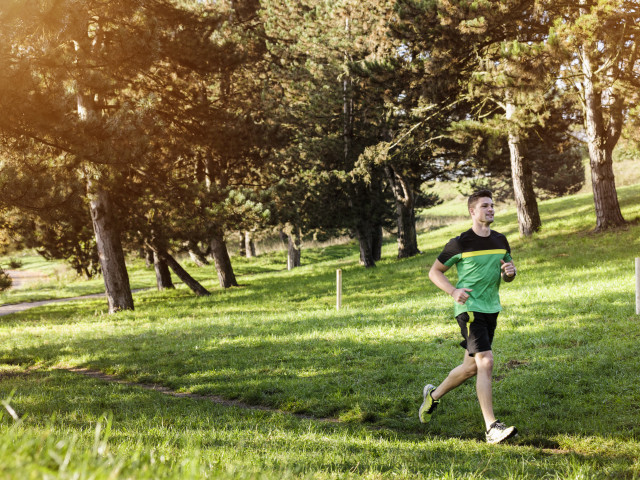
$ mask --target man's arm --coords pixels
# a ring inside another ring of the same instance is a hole
[[[464,304],[469,297],[467,292],[471,292],[473,290],[466,288],[456,289],[444,274],[449,268],[438,260],[436,260],[429,271],[429,278],[435,285],[446,293],[452,296],[457,303]]]
[[[516,276],[516,269],[512,261],[508,262],[501,260],[501,269],[502,279],[506,282],[510,282],[514,280]]]

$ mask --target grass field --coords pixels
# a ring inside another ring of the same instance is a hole
[[[503,310],[495,342],[494,403],[499,418],[518,427],[521,435],[508,445],[489,446],[484,443],[482,418],[471,381],[446,396],[429,426],[421,425],[416,416],[424,383],[440,383],[462,357],[451,301],[428,281],[426,270],[447,240],[468,227],[468,220],[421,233],[419,240],[422,256],[397,261],[394,241],[385,245],[378,268],[366,270],[359,266],[355,243],[303,251],[303,267],[288,272],[283,252],[274,252],[252,259],[233,259],[241,287],[224,291],[218,287],[214,268],[186,267],[214,293],[208,298],[195,298],[184,285],[171,292],[148,290],[134,294],[137,310],[108,316],[105,300],[88,300],[40,307],[0,318],[0,474],[1,478],[451,478],[573,478],[640,478],[640,359],[636,350],[640,333],[634,307],[634,257],[640,256],[640,185],[618,190],[624,216],[636,222],[627,228],[605,234],[592,234],[595,221],[591,195],[585,194],[543,202],[540,207],[544,230],[529,239],[518,238],[515,210],[499,207],[495,229],[508,235],[518,269],[518,280],[502,287]],[[177,398],[136,386],[107,382],[64,370],[74,367],[98,370],[132,382],[160,384],[177,392],[211,395],[273,409],[269,411],[222,405],[205,399]],[[2,294],[2,303],[98,292],[99,282],[54,283]],[[132,285],[137,288],[153,286],[153,273],[136,261],[131,263]],[[335,311],[335,268],[343,269],[344,308]],[[435,217],[456,218],[459,207],[445,204],[427,213]]]

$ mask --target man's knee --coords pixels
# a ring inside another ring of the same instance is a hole
[[[479,370],[492,370],[494,361],[493,359],[493,355],[491,351],[482,352],[475,354],[476,365]]]
[[[462,365],[464,377],[467,379],[474,377],[477,373],[477,367],[475,358],[468,355],[468,352]]]

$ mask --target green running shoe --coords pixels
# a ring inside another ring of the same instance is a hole
[[[437,388],[431,384],[427,384],[424,388],[423,392],[423,396],[424,400],[419,410],[419,418],[421,423],[429,423],[431,416],[436,409],[440,401],[432,399],[431,393]]]

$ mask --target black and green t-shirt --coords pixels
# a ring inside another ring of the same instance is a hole
[[[501,311],[499,295],[499,288],[501,280],[501,260],[508,262],[512,260],[510,253],[510,247],[505,236],[492,230],[487,238],[479,236],[470,229],[449,241],[442,252],[438,257],[439,261],[449,268],[456,264],[458,275],[458,281],[455,288],[470,288],[469,298],[463,306],[455,301],[455,316],[468,311],[487,313],[495,313]]]

